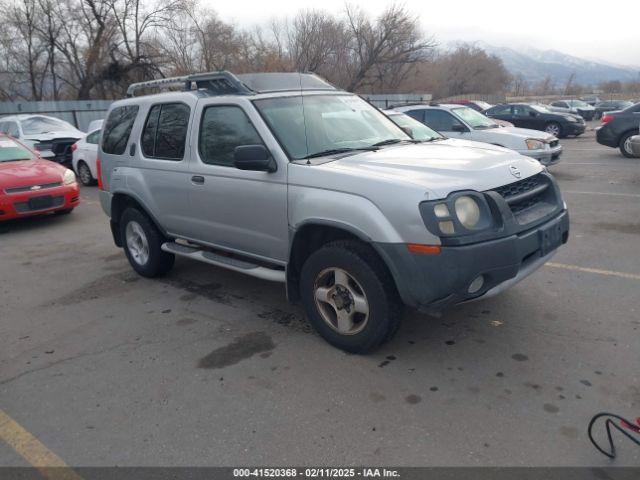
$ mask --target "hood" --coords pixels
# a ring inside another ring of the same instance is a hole
[[[554,136],[543,131],[522,128],[516,127],[505,127],[501,128],[497,128],[485,130],[495,134],[517,136],[526,139],[530,138],[542,140],[548,142],[556,139]]]
[[[346,191],[363,190],[362,195],[369,197],[366,192],[374,188],[379,192],[392,195],[399,194],[412,187],[425,193],[428,198],[436,199],[445,197],[452,192],[462,190],[483,191],[514,182],[538,173],[543,170],[539,162],[508,149],[484,143],[453,139],[448,139],[421,144],[393,146],[370,152],[365,152],[340,158],[306,170],[322,169],[328,175],[319,175],[309,172],[298,178],[292,179],[303,184],[324,188],[329,185],[336,189]],[[518,177],[512,173],[513,168],[517,171]]]
[[[66,168],[56,163],[45,160],[37,159],[31,160],[0,162],[0,189],[10,188],[48,183],[61,182],[64,172]]]
[[[24,140],[39,141],[47,141],[64,138],[71,138],[78,139],[82,138],[86,134],[78,130],[72,129],[67,130],[62,130],[51,132],[46,132],[34,134],[25,134]]]

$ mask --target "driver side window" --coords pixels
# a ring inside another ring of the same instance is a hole
[[[236,147],[246,145],[263,145],[263,141],[246,114],[240,107],[227,105],[207,107],[203,112],[199,136],[199,152],[203,163],[230,167],[234,166],[234,152]]]
[[[425,122],[428,126],[437,131],[442,131],[449,132],[454,131],[454,125],[458,125],[463,126],[462,122],[461,122],[448,112],[441,110],[437,110],[425,110]]]

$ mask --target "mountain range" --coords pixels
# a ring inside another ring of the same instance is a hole
[[[617,80],[624,82],[640,80],[640,66],[625,66],[612,64],[605,61],[580,58],[554,50],[540,50],[532,48],[526,48],[519,50],[507,47],[500,47],[480,42],[475,44],[489,53],[501,59],[509,72],[515,76],[521,75],[529,84],[535,84],[542,81],[549,75],[553,82],[559,85],[566,83],[571,74],[575,73],[575,83],[587,86],[595,86],[602,82]]]

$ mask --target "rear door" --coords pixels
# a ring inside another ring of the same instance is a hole
[[[288,163],[276,141],[249,100],[240,98],[216,98],[200,100],[196,109],[194,123],[196,127],[191,133],[192,156],[189,195],[191,213],[193,221],[190,237],[221,248],[283,264],[286,262],[288,246],[287,193],[287,171]],[[262,143],[269,150],[277,163],[277,171],[269,172],[240,170],[234,167],[234,151],[237,146]]]
[[[138,146],[133,146],[134,153],[133,168],[127,178],[127,189],[142,195],[141,199],[164,229],[177,236],[187,235],[192,229],[188,196],[191,185],[190,181],[189,166],[191,151],[188,141],[191,121],[197,102],[196,95],[164,94],[153,99],[141,108],[139,127],[133,134]]]

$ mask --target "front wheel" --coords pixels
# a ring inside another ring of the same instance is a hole
[[[619,142],[619,148],[621,152],[625,157],[630,158],[636,158],[633,152],[631,144],[631,138],[638,133],[632,131],[627,133],[622,136]]]
[[[545,132],[546,132],[558,138],[561,138],[562,134],[562,128],[559,123],[553,122],[549,122],[545,127]]]
[[[397,330],[401,318],[402,306],[393,280],[384,263],[371,247],[363,243],[355,241],[337,241],[326,245],[312,254],[303,265],[300,282],[301,295],[303,304],[311,324],[324,339],[336,347],[352,353],[365,353],[373,350],[392,337]]]
[[[174,266],[175,255],[162,251],[161,247],[165,240],[162,234],[149,218],[139,210],[134,208],[127,208],[122,215],[120,223],[120,228],[122,244],[129,262],[135,271],[142,276],[151,278],[165,274]]]

